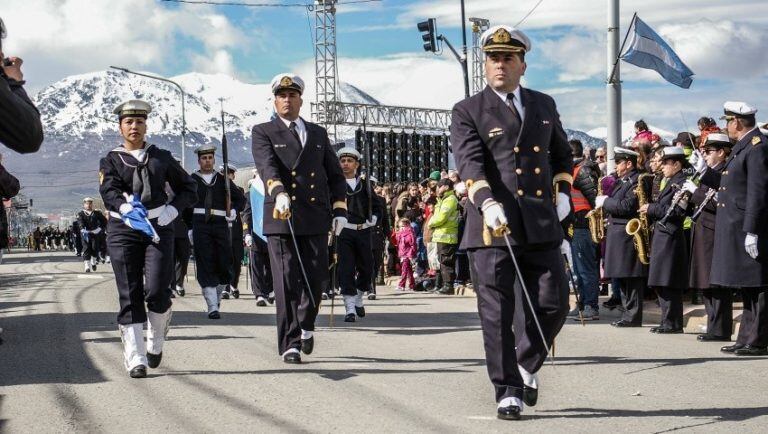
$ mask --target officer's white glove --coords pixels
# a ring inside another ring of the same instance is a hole
[[[190,242],[191,246],[192,245],[194,244],[193,237],[193,230],[191,229],[189,230],[188,231],[188,238]]]
[[[97,228],[91,231],[91,233],[95,235],[99,234],[102,230],[101,228]]]
[[[757,234],[747,233],[745,240],[745,249],[748,254],[752,259],[756,259],[758,255],[758,248],[757,246],[758,238]]]
[[[365,226],[368,228],[373,227],[376,225],[378,217],[375,215],[373,215],[369,221],[368,219],[365,223]]]
[[[600,208],[604,206],[603,205],[608,196],[602,195],[601,196],[597,196],[595,200],[595,206],[596,208]]]
[[[290,209],[290,199],[288,194],[283,192],[278,194],[275,201],[275,209],[278,213],[283,214],[287,213]]]
[[[122,215],[124,215],[132,211],[135,208],[129,203],[127,202],[119,206],[119,213]]]
[[[683,185],[682,187],[682,191],[686,191],[692,194],[696,191],[698,187],[690,180],[686,180]]]
[[[702,172],[707,167],[706,160],[701,156],[699,154],[696,150],[692,156],[695,155],[699,155],[698,158],[694,161],[689,161],[697,172]]]
[[[171,223],[178,215],[178,210],[174,206],[170,205],[166,205],[158,218],[157,222],[159,226],[165,226]]]
[[[336,236],[340,235],[341,233],[348,221],[346,217],[334,217],[332,223],[332,229],[334,232]]]
[[[501,205],[497,202],[493,200],[487,200],[482,207],[482,212],[485,225],[493,230],[497,230],[502,226],[507,224],[508,222]]]
[[[237,211],[233,208],[232,207],[228,216],[225,216],[225,220],[228,222],[232,222],[236,220],[237,216]]]
[[[557,199],[557,213],[559,221],[562,221],[570,214],[571,208],[569,196],[564,193],[558,191],[556,201]]]
[[[246,247],[251,247],[253,243],[253,239],[251,234],[246,234],[244,239]]]
[[[570,267],[573,267],[573,264],[571,247],[570,243],[565,239],[564,239],[560,247],[561,254],[565,255],[567,257],[568,263]]]

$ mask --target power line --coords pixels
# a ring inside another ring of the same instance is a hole
[[[517,27],[525,21],[538,7],[543,1],[544,0],[539,0],[533,7],[518,23],[513,26]]]
[[[222,6],[234,6],[257,7],[310,7],[314,6],[313,4],[301,3],[252,3],[228,1],[193,0],[160,0],[166,2],[192,4],[198,4]],[[351,1],[337,2],[337,5],[379,2],[383,0],[349,0]]]

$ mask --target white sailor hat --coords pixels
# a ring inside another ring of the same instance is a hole
[[[83,203],[88,202],[93,202],[94,200],[94,199],[90,197],[86,197],[83,199]]]
[[[532,48],[530,40],[522,31],[513,27],[505,25],[497,25],[490,28],[483,32],[480,38],[479,44],[484,52],[530,52]]]
[[[720,133],[709,133],[706,138],[705,147],[709,147],[714,148],[721,149],[725,147],[731,147],[732,145],[729,138],[726,134]]]
[[[124,117],[138,117],[147,118],[147,116],[152,110],[151,105],[145,101],[139,100],[130,100],[120,104],[113,110],[113,114],[118,115],[121,121]]]
[[[297,75],[289,72],[290,73],[282,73],[277,75],[272,79],[271,84],[272,91],[274,95],[283,90],[294,90],[299,92],[302,95],[305,87],[304,81]]]
[[[661,161],[668,159],[685,160],[686,156],[683,148],[678,146],[669,146],[663,148],[661,156]]]
[[[228,163],[228,171],[233,173],[237,171],[238,170],[236,166],[234,164],[230,163]],[[223,164],[219,166],[219,171],[222,172],[224,171],[224,167]]]
[[[614,159],[615,161],[631,159],[636,160],[639,155],[638,153],[629,149],[621,147],[614,147]]]
[[[376,177],[372,175],[370,177],[370,181],[374,183],[377,183],[378,185],[378,181]]]
[[[355,148],[349,147],[343,147],[337,151],[337,156],[339,159],[345,156],[349,156],[354,158],[358,160],[359,161],[362,157],[362,156]]]
[[[208,145],[202,145],[196,148],[194,152],[200,156],[200,155],[209,154],[214,154],[217,148],[216,146],[211,144],[206,144]]]
[[[734,101],[728,101],[724,103],[724,115],[719,119],[724,120],[730,120],[734,118],[739,118],[754,117],[754,115],[757,111],[757,109],[750,105],[744,102]]]

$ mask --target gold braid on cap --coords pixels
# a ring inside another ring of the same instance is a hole
[[[573,177],[572,175],[568,173],[563,172],[555,175],[553,179],[553,183],[564,182],[568,183],[570,185],[574,184],[573,183]]]
[[[468,189],[468,197],[471,202],[474,203],[474,195],[480,190],[484,188],[490,189],[489,183],[485,180],[479,180],[472,182]]]
[[[512,38],[510,34],[505,28],[500,28],[492,34],[491,39],[494,43],[503,43],[505,44],[510,42]]]
[[[280,84],[280,86],[283,87],[288,87],[292,85],[293,85],[293,81],[290,77],[286,76],[285,76],[281,79]]]

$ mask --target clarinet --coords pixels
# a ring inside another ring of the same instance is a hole
[[[696,222],[699,217],[705,208],[718,192],[714,189],[710,189],[702,202],[697,208],[692,215],[691,218],[693,222]]]

